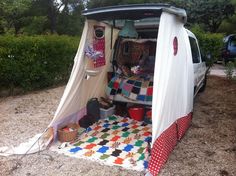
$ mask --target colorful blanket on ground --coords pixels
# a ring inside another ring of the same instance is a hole
[[[147,169],[148,163],[149,154],[147,149],[149,145],[148,144],[151,140],[151,126],[148,124],[130,119],[116,116],[113,115],[108,118],[104,120],[100,120],[98,123],[93,125],[87,129],[86,133],[82,134],[79,138],[74,144],[62,149],[58,149],[57,147],[51,147],[52,150],[70,156],[80,158],[84,158],[97,161],[103,164],[112,166],[117,165],[125,168],[139,171],[143,171]]]
[[[148,75],[137,75],[129,78],[125,78],[117,76],[113,78],[112,79],[109,83],[107,87],[107,95],[110,96],[115,96],[116,94],[120,94],[129,99],[134,100],[150,102],[152,101],[153,89],[153,76]]]

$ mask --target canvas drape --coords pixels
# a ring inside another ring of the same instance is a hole
[[[92,20],[86,20],[79,47],[76,55],[74,60],[74,64],[69,81],[65,89],[59,105],[57,109],[54,117],[49,126],[52,126],[58,122],[71,115],[74,114],[80,110],[85,107],[88,100],[93,97],[98,97],[105,96],[105,92],[107,83],[107,72],[111,67],[110,61],[112,54],[112,49],[110,48],[111,44],[111,26],[104,23],[99,22]],[[86,57],[84,53],[85,47],[93,42],[94,32],[94,26],[105,26],[105,53],[106,65],[96,69],[100,72],[97,76],[91,77],[87,80],[85,78],[86,75],[85,70],[88,69],[93,69],[92,66],[91,61]],[[113,28],[113,40],[112,44],[114,45],[116,39],[118,35],[118,30]]]
[[[187,32],[182,23],[178,18],[178,17],[168,13],[163,12],[161,16],[157,41],[154,80],[153,100],[152,105],[153,116],[152,119],[152,134],[153,132],[152,145],[158,137],[179,118],[185,116],[191,112],[193,107],[193,87],[194,81],[193,70],[193,66],[191,58],[191,51]],[[176,56],[174,53],[174,38],[176,37],[178,45]]]

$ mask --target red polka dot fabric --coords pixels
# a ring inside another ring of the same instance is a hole
[[[151,153],[151,157],[149,163],[148,169],[151,174],[153,175],[157,175],[161,168],[167,160],[169,155],[174,148],[177,143],[177,126],[175,122],[174,124],[173,124],[161,134],[161,136],[157,138],[153,146]]]
[[[178,136],[178,140],[180,140],[182,138],[189,127],[191,123],[192,117],[192,113],[189,113],[188,115],[177,120],[177,124]]]
[[[182,138],[189,127],[191,123],[192,117],[192,113],[187,114],[189,115],[183,117],[179,119],[174,123],[159,136],[154,143],[151,153],[151,157],[149,163],[148,169],[151,174],[153,175],[157,175],[162,167],[165,163],[167,161],[168,157],[174,148],[177,143],[177,140],[179,140]]]

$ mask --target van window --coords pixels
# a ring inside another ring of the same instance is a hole
[[[189,37],[190,45],[191,46],[192,58],[193,63],[199,63],[200,61],[200,54],[197,43],[195,39],[191,37]]]
[[[231,48],[232,47],[236,47],[236,38],[231,38],[230,43]]]

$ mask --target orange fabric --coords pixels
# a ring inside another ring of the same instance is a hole
[[[91,149],[97,145],[95,144],[90,144],[86,146],[85,149]]]
[[[115,161],[114,163],[117,164],[123,164],[123,159],[118,157]]]

